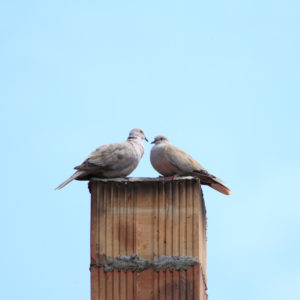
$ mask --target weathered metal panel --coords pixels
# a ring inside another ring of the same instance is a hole
[[[91,300],[122,299],[132,300],[197,299],[206,299],[206,211],[199,180],[195,178],[190,177],[173,180],[158,179],[114,180],[90,180],[91,203]],[[162,256],[193,257],[200,262],[183,270],[163,270],[155,271],[153,265],[141,271],[120,269],[104,272],[104,265],[107,257],[130,256],[134,254],[151,262]]]

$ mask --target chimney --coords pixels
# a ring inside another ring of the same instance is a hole
[[[206,210],[199,179],[192,177],[180,177],[172,180],[163,178],[91,179],[89,186],[91,194],[91,300],[163,300],[168,299],[185,300],[203,300],[207,299],[206,288]]]

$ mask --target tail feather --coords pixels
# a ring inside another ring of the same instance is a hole
[[[206,173],[193,172],[193,175],[198,177],[199,178],[200,178],[202,184],[207,185],[216,190],[226,195],[230,195],[231,194],[231,190],[224,185],[227,184],[220,179],[208,173],[204,174]]]
[[[209,184],[209,186],[218,191],[226,195],[230,195],[231,194],[231,190],[224,185],[222,184],[213,182],[210,186]]]
[[[78,171],[76,172],[70,177],[62,183],[57,187],[56,188],[55,190],[59,190],[68,184],[73,180],[78,178],[79,177],[80,177],[86,173],[85,171]]]

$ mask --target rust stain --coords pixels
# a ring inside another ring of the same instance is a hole
[[[194,178],[186,178],[181,180],[168,181],[162,180],[127,182],[107,182],[91,180],[89,186],[91,193],[91,264],[99,266],[91,269],[91,300],[119,299],[130,300],[161,300],[170,299],[174,300],[207,299],[206,284],[206,211],[199,180]],[[180,271],[161,270],[157,272],[151,267],[141,272],[118,270],[110,272],[105,272],[102,266],[103,260],[103,255],[114,258],[120,256],[128,256],[136,254],[145,259],[152,261],[161,256],[188,256],[196,258],[200,263]]]
[[[91,269],[91,277],[94,281],[92,285],[92,291],[91,295],[93,300],[111,299],[118,300],[172,300],[191,300],[195,299],[200,300],[206,300],[207,298],[206,288],[203,277],[200,271],[200,265],[195,265],[187,271],[163,271],[157,272],[152,269],[148,269],[142,272],[123,271],[104,272],[103,268]]]

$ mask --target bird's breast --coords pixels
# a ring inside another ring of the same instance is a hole
[[[151,151],[150,158],[151,163],[154,169],[161,174],[165,176],[170,176],[176,174],[176,169],[170,162],[167,158],[165,153],[165,149],[163,147],[159,146],[154,146]]]
[[[144,147],[142,141],[138,141],[138,142],[135,141],[130,144],[133,146],[134,151],[136,154],[138,158],[138,163],[142,157],[144,153]]]

